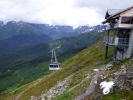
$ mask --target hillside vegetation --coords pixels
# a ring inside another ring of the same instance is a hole
[[[102,33],[95,33],[89,32],[83,34],[71,37],[64,38],[52,41],[51,42],[43,41],[46,37],[39,37],[35,35],[27,37],[26,38],[27,35],[23,35],[24,37],[18,36],[19,38],[3,40],[4,41],[0,42],[0,48],[5,49],[1,51],[0,52],[0,92],[1,94],[10,92],[15,90],[22,85],[26,84],[39,78],[50,73],[49,69],[48,71],[48,66],[50,62],[50,56],[51,58],[50,50],[55,47],[60,46],[60,48],[55,52],[57,52],[57,56],[59,60],[59,62],[62,62],[68,58],[74,55],[85,48],[91,46]],[[14,40],[16,44],[17,42],[17,45],[14,45]],[[9,45],[8,46],[4,45],[5,43]],[[27,44],[26,46],[24,45]],[[35,44],[36,42],[36,46]]]
[[[15,100],[13,99],[22,100],[28,100],[32,97],[36,98],[35,100],[38,98],[38,100],[40,100],[42,95],[57,84],[64,80],[65,78],[69,80],[67,84],[66,89],[60,94],[56,95],[56,97],[53,97],[52,100],[71,100],[75,98],[85,92],[87,88],[88,88],[91,81],[91,76],[93,76],[94,75],[93,70],[95,68],[99,68],[104,65],[105,66],[111,61],[111,57],[110,56],[112,55],[111,50],[112,52],[111,48],[110,50],[109,59],[105,60],[103,54],[104,56],[104,50],[101,39],[100,40],[98,39],[95,44],[90,47],[83,50],[74,56],[64,61],[61,65],[61,70],[51,72],[50,74],[40,78],[35,81],[34,81],[19,88],[15,91],[13,91],[7,94],[5,94],[1,96],[0,97],[1,100]],[[109,94],[110,95],[103,96],[100,94],[102,96],[98,99],[105,100],[119,100],[122,98],[129,98],[126,100],[132,100],[133,94],[128,91],[121,91],[120,89],[116,89],[116,91]],[[112,73],[117,72],[123,64],[128,64],[128,66],[131,66],[132,64],[132,60],[126,60],[113,65],[114,67],[110,70],[104,70],[106,71],[102,74],[105,74],[106,77],[105,80],[107,79],[108,80],[110,76],[111,78]],[[92,100],[100,93],[102,93],[98,88],[91,96],[87,97],[86,98],[85,100],[88,98],[91,98]]]
[[[8,94],[5,94],[5,96],[1,96],[2,99],[5,100],[12,100],[16,97],[19,96],[19,99],[22,100],[26,100],[30,99],[31,96],[37,96],[41,95],[42,92],[44,92],[49,89],[53,86],[59,81],[63,80],[66,76],[67,77],[71,75],[74,75],[73,78],[70,83],[70,87],[72,87],[79,83],[80,83],[81,80],[88,75],[89,72],[91,72],[91,70],[101,64],[105,63],[103,55],[104,53],[104,48],[102,46],[101,41],[97,40],[97,42],[92,46],[88,48],[81,51],[81,52],[67,60],[61,64],[62,69],[59,71],[52,72],[52,73],[39,79],[35,81],[25,85],[21,87],[15,91]],[[88,84],[89,80],[88,82],[84,82],[86,83],[82,85],[84,86],[77,87],[76,92],[72,95],[71,99],[72,98],[77,95],[81,93],[85,88]]]

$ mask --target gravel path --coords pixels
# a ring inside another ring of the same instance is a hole
[[[101,67],[98,69],[94,69],[94,73],[93,74],[95,75],[92,76],[90,84],[88,88],[87,87],[85,93],[82,94],[75,98],[75,100],[81,100],[85,98],[86,96],[91,95],[95,90],[95,86],[96,88],[98,78],[100,77],[102,73],[103,73],[107,70],[111,68],[108,68],[112,66],[108,64],[106,65],[105,65]]]

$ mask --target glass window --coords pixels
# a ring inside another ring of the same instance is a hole
[[[124,24],[133,24],[133,17],[128,17],[124,16],[126,17],[122,17],[121,23]]]
[[[131,24],[133,24],[133,16],[131,19]]]

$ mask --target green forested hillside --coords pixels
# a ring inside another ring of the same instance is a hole
[[[23,100],[28,100],[32,95],[37,96],[38,94],[38,96],[43,92],[41,91],[45,91],[54,85],[60,80],[62,80],[66,77],[73,74],[77,75],[73,78],[75,79],[71,81],[71,87],[75,85],[83,79],[81,78],[84,78],[92,68],[96,67],[99,64],[103,64],[104,62],[103,53],[103,47],[101,47],[100,41],[97,41],[97,43],[90,47],[81,51],[81,52],[67,60],[61,64],[62,70],[53,72],[52,73],[37,80],[23,86],[15,91],[8,94],[4,96],[4,99],[2,95],[1,98],[6,100],[10,99],[12,100],[14,96],[21,94],[20,99]],[[83,87],[80,87],[79,90],[77,88],[77,92],[74,93],[72,97],[82,92]],[[77,78],[76,80],[75,78],[76,76]],[[57,77],[59,78],[56,78]]]
[[[100,33],[87,32],[89,33],[86,33],[79,35],[71,37],[67,37],[60,39],[50,42],[50,47],[53,48],[60,47],[60,48],[56,50],[56,51],[58,55],[58,56],[62,58],[62,57],[67,56],[72,54],[76,54],[77,52],[82,50],[92,45],[103,33],[98,32]]]
[[[61,46],[59,47],[61,48],[57,49],[57,56],[59,60],[59,62],[63,62],[66,59],[74,55],[85,48],[90,46],[91,44],[95,42],[97,38],[102,34],[100,32],[99,34],[93,33],[86,33],[73,37],[69,37],[57,40],[55,40],[49,43],[50,44],[43,43],[23,48],[15,49],[11,50],[3,51],[0,52],[0,90],[2,94],[4,90],[5,92],[12,91],[13,91],[18,87],[22,85],[30,82],[37,79],[38,78],[49,73],[48,68],[48,66],[51,54],[50,53],[50,49],[55,48],[53,47]],[[3,83],[7,82],[6,83],[6,84]],[[10,49],[9,47],[8,49]]]
[[[66,77],[66,80],[69,79],[66,89],[63,92],[63,94],[58,94],[58,96],[52,98],[52,100],[72,100],[76,97],[83,93],[85,93],[85,91],[88,87],[91,81],[89,78],[92,75],[94,75],[93,70],[93,69],[98,68],[101,66],[108,64],[111,60],[110,55],[111,57],[112,53],[111,47],[109,53],[110,51],[109,57],[106,61],[104,58],[104,51],[102,39],[102,36],[101,39],[96,41],[97,42],[90,47],[89,47],[76,54],[75,56],[71,57],[63,62],[62,62],[61,66],[61,70],[57,71],[54,71],[49,74],[38,79],[28,84],[22,86],[14,91],[10,92],[11,93],[4,94],[0,96],[0,99],[5,100],[12,100],[16,99],[21,100],[28,100],[32,97],[37,97],[38,99],[41,98],[41,95],[46,92],[52,87],[56,85],[60,80],[60,82],[63,81]],[[102,96],[102,97],[98,99],[103,100],[120,100],[120,98],[126,97],[129,99],[127,100],[132,100],[132,93],[131,93],[127,91],[120,91],[116,89],[115,91],[116,95],[112,92],[112,93],[106,96]],[[114,67],[110,70],[105,71],[105,74],[110,74],[104,79],[109,80],[106,78],[109,78],[112,74],[110,73],[113,73],[119,70],[120,66],[123,64],[130,66],[132,65],[132,60],[126,60],[122,62],[120,62],[117,64],[113,65]],[[88,98],[95,98],[95,95],[99,95],[100,91],[99,93],[99,89],[98,89]],[[61,87],[61,82],[58,88]],[[97,93],[98,91],[98,94],[95,94]]]

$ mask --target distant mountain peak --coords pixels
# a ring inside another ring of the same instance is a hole
[[[26,22],[20,21],[10,21],[4,24],[4,22],[2,21],[0,21],[0,40],[9,38],[17,35],[24,34],[42,34],[42,35],[44,34],[49,36],[53,38],[54,39],[59,39],[63,37],[67,37],[77,35],[82,33],[91,32],[91,31],[94,32],[101,32],[105,30],[105,26],[103,25],[91,26],[87,25],[76,27],[78,28],[73,28],[72,26],[64,25],[56,25],[42,24],[38,24]]]

